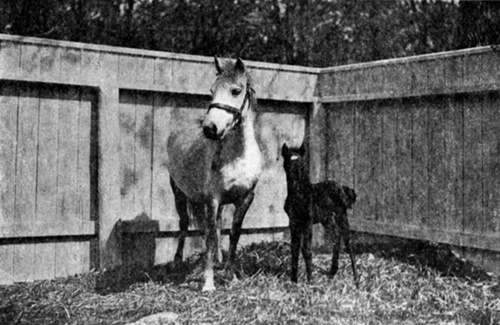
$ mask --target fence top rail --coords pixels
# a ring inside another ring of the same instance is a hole
[[[0,42],[8,42],[28,44],[43,46],[61,47],[66,48],[77,49],[115,54],[119,54],[142,57],[162,58],[171,60],[195,62],[200,63],[213,63],[213,57],[178,53],[158,51],[138,49],[132,48],[95,44],[39,38],[5,34],[0,34]],[[243,58],[246,64],[251,67],[267,70],[293,72],[316,75],[322,70],[319,68],[271,63],[246,60]]]
[[[359,63],[337,66],[322,68],[319,73],[329,74],[328,73],[363,69],[391,65],[409,64],[415,62],[428,61],[458,57],[462,57],[485,53],[493,53],[497,52],[500,56],[500,45],[491,45],[487,46],[483,46],[452,51],[446,51],[419,55],[388,59]]]

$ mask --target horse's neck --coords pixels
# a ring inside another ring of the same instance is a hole
[[[306,198],[311,192],[311,188],[312,186],[307,177],[305,176],[298,179],[295,179],[291,177],[287,174],[287,186],[288,196],[295,197],[299,199]]]
[[[240,125],[233,130],[234,133],[229,135],[225,137],[224,149],[223,156],[229,160],[233,160],[237,158],[242,156],[249,151],[254,151],[259,150],[255,135],[254,121],[254,117],[253,112],[250,111],[241,122]]]

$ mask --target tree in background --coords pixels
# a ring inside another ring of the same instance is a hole
[[[279,63],[322,67],[429,53],[500,43],[500,2],[488,1],[445,1],[423,0],[368,1],[358,0],[118,0],[0,0],[0,32],[21,35],[182,53],[231,57],[240,56],[246,59]]]

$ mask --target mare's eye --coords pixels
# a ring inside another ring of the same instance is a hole
[[[236,97],[237,96],[241,93],[242,90],[240,89],[232,89],[231,92],[232,96]]]

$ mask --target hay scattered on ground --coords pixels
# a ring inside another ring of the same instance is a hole
[[[238,251],[238,281],[226,282],[222,269],[217,270],[218,290],[212,293],[201,293],[202,258],[198,254],[189,259],[181,270],[164,265],[146,271],[130,268],[124,268],[100,273],[96,272],[52,281],[44,281],[0,287],[0,324],[125,324],[155,313],[172,312],[180,315],[175,322],[181,324],[445,324],[500,324],[500,288],[497,279],[459,259],[441,246],[427,244],[415,250],[415,246],[384,249],[380,247],[372,251],[364,247],[356,247],[360,276],[360,289],[355,288],[347,256],[341,255],[339,274],[332,280],[326,275],[330,265],[330,255],[315,254],[314,282],[306,283],[302,273],[299,284],[290,283],[288,276],[290,253],[288,244],[283,242],[252,244]]]

